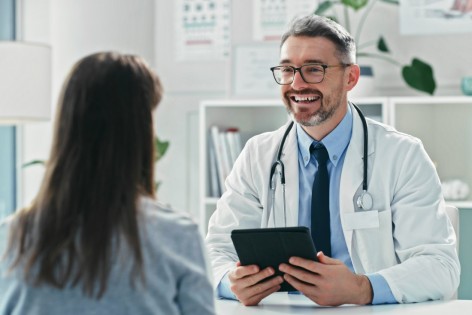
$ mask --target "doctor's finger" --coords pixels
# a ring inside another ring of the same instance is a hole
[[[303,269],[309,270],[312,272],[317,273],[319,272],[322,265],[318,262],[311,260],[298,257],[291,257],[289,260],[289,265],[291,265],[302,268]]]
[[[315,284],[309,283],[299,279],[298,278],[288,274],[284,274],[284,280],[288,282],[292,287],[306,295],[311,294],[309,295],[313,295],[317,293],[318,288]]]
[[[286,274],[290,275],[304,282],[310,283],[315,285],[319,282],[321,278],[319,274],[310,271],[305,269],[292,266],[288,264],[281,264],[279,268],[279,270]]]
[[[298,257],[292,257],[288,260],[291,265],[299,267],[303,269],[309,270],[312,272],[322,274],[330,267],[336,265],[343,265],[343,263],[339,260],[328,257],[321,253],[318,256],[319,260],[318,262]]]
[[[274,268],[268,267],[257,273],[239,279],[239,282],[243,284],[245,288],[246,287],[254,286],[255,285],[267,278],[271,276],[275,273],[273,269]]]
[[[325,289],[316,285],[312,285],[286,274],[283,278],[296,289],[302,293],[307,297],[316,303],[321,306],[336,306],[344,304],[340,302],[329,298],[330,297],[323,296]]]
[[[317,257],[319,262],[326,265],[339,265],[343,264],[340,260],[333,258],[330,257],[326,255],[321,251],[317,253]]]
[[[283,281],[282,277],[276,277],[278,278],[271,279],[255,286],[250,289],[245,291],[241,293],[241,297],[238,297],[241,303],[242,303],[246,306],[258,305],[260,301],[271,294],[278,291],[280,289],[280,285]]]
[[[228,274],[230,281],[235,281],[235,280],[243,278],[247,276],[255,274],[259,272],[259,267],[256,265],[249,265],[247,266],[238,266],[232,271]]]

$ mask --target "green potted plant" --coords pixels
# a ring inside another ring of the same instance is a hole
[[[365,42],[361,42],[361,35],[366,19],[377,1],[381,1],[388,4],[399,5],[399,0],[323,0],[313,14],[329,17],[342,25],[354,36],[358,48],[357,55],[358,58],[373,58],[380,59],[395,65],[401,68],[401,75],[406,84],[412,88],[432,95],[436,88],[433,70],[429,64],[418,58],[414,57],[410,64],[404,65],[393,58],[390,54],[390,50],[384,37],[380,36],[377,40]],[[350,14],[361,14],[355,33],[353,31],[350,24],[351,18]],[[342,21],[339,20],[338,10],[342,8]]]
[[[168,142],[170,141],[162,141],[156,136],[154,143],[155,145],[155,162],[159,161],[165,154],[167,151],[170,143]],[[158,186],[162,183],[160,181],[156,181],[155,186],[156,186],[156,190],[160,187]]]

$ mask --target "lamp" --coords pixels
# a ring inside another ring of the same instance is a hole
[[[47,45],[15,41],[0,41],[0,122],[3,123],[15,124],[25,122],[49,120],[51,111],[51,48]]]

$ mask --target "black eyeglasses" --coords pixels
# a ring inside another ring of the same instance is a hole
[[[272,72],[275,80],[278,84],[283,85],[287,85],[292,83],[295,75],[298,70],[303,80],[307,83],[313,84],[314,83],[319,83],[323,81],[325,74],[327,68],[340,67],[346,67],[352,64],[344,64],[332,65],[318,64],[312,63],[314,64],[306,64],[300,67],[286,66],[279,66],[271,67],[270,69]]]

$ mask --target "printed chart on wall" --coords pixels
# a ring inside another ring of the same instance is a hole
[[[314,12],[318,5],[318,1],[314,0],[253,0],[254,10],[254,26],[253,31],[254,39],[258,41],[278,41],[285,30],[287,23],[296,16],[301,15],[306,15]]]
[[[447,34],[472,33],[472,0],[400,0],[400,30],[402,34],[410,35],[431,34]]]
[[[278,86],[275,81],[269,68],[279,64],[279,43],[266,43],[239,45],[233,47],[232,64],[232,92],[233,96],[250,97],[258,96],[259,97],[268,97],[277,98],[279,91]]]
[[[224,60],[228,58],[230,47],[230,0],[179,0],[175,2],[176,4],[176,26],[177,60],[181,61]]]

